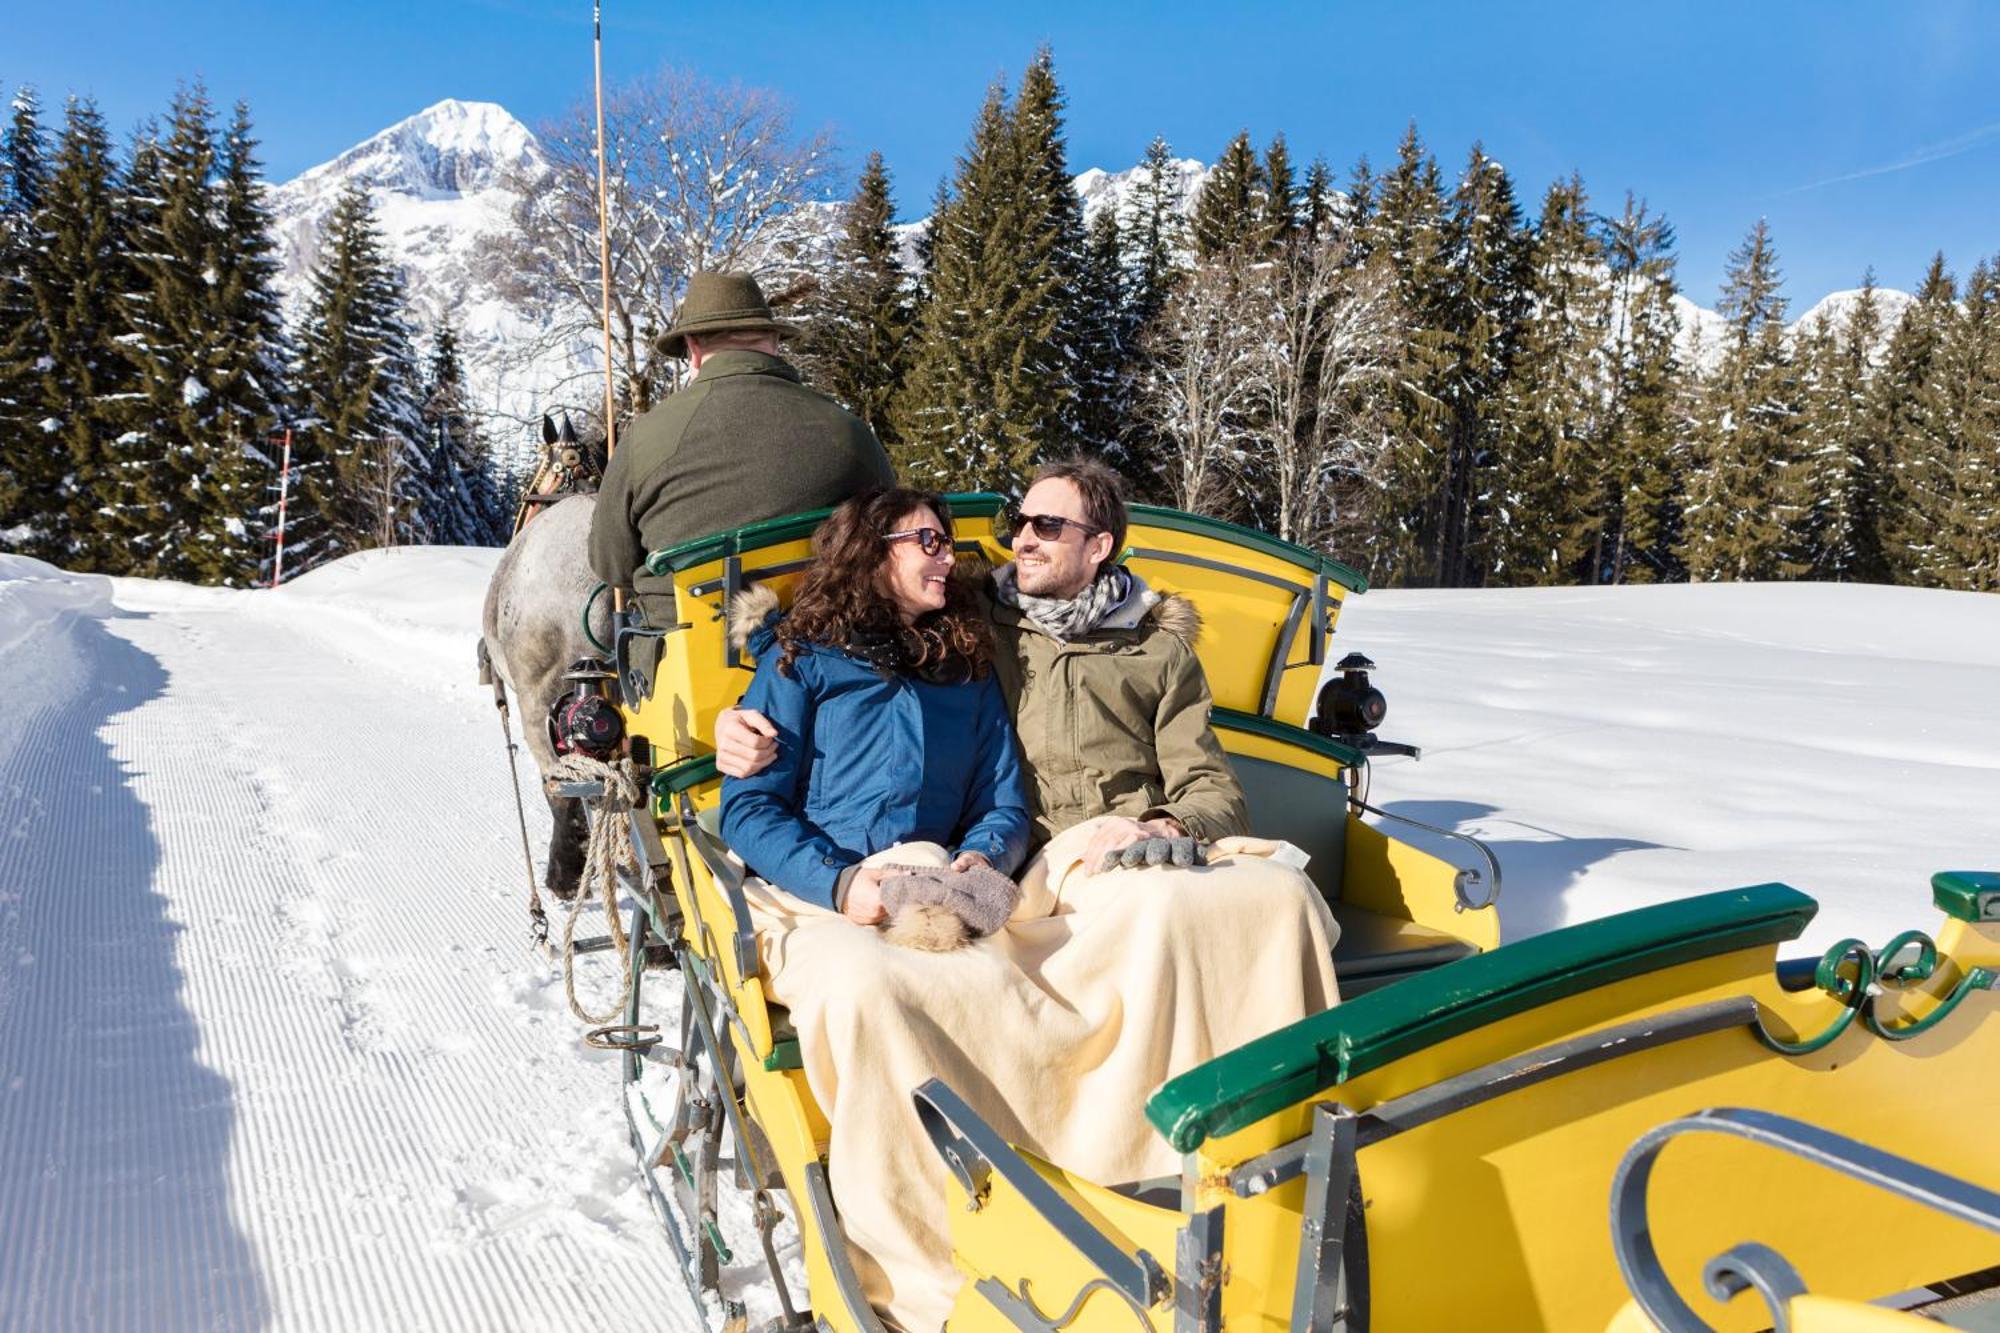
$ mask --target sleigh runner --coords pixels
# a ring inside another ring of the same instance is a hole
[[[1213,724],[1248,794],[1253,832],[1299,846],[1342,931],[1333,956],[1344,1003],[1170,1080],[1145,1105],[1099,1111],[1147,1117],[1185,1161],[1180,1178],[1137,1182],[1080,1180],[1007,1144],[945,1083],[912,1088],[933,1150],[951,1171],[954,1259],[967,1276],[951,1328],[1437,1328],[1495,1324],[1559,1328],[1759,1326],[1837,1327],[1852,1301],[2000,1284],[2000,1142],[1975,1107],[2000,1107],[2000,876],[1939,875],[1934,895],[1947,920],[1934,938],[1911,931],[1875,954],[1854,940],[1803,964],[1777,956],[1814,915],[1812,900],[1781,884],[1708,895],[1499,944],[1496,870],[1475,845],[1448,861],[1408,840],[1362,797],[1379,704],[1357,659],[1324,691],[1318,688],[1343,600],[1366,584],[1339,564],[1249,530],[1173,511],[1135,507],[1124,560],[1150,583],[1192,598],[1208,624],[1198,648],[1215,700]],[[879,1329],[849,1262],[826,1180],[827,1121],[813,1100],[784,1011],[765,995],[739,861],[719,835],[720,782],[709,747],[715,715],[741,692],[748,664],[726,633],[729,599],[753,583],[790,595],[821,513],[739,529],[653,555],[648,569],[674,581],[674,625],[619,628],[614,660],[626,731],[647,779],[648,807],[633,819],[638,897],[627,1021],[599,1039],[622,1049],[633,1146],[691,1287],[712,1324],[741,1320],[724,1274],[769,1266],[784,1326]],[[952,497],[961,553],[998,561],[993,496]],[[647,945],[671,947],[683,995],[676,1035],[645,1024],[666,973],[646,970]],[[805,1289],[786,1286],[773,1240],[781,1212],[798,1228]],[[1692,1298],[1717,1255],[1725,1291],[1756,1287],[1772,1304]],[[1826,1225],[1826,1217],[1883,1219],[1876,1225]]]

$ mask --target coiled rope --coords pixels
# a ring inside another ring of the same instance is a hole
[[[628,1003],[632,987],[631,944],[622,924],[618,901],[619,869],[635,867],[630,828],[631,812],[642,804],[643,790],[630,757],[608,763],[574,751],[559,758],[552,769],[551,780],[601,784],[603,794],[595,806],[586,845],[586,860],[577,895],[569,913],[562,946],[565,992],[570,1009],[580,1022],[600,1026],[620,1019]],[[584,1009],[576,995],[574,933],[583,905],[594,893],[601,898],[613,951],[618,961],[620,985],[616,1003],[601,1015]]]

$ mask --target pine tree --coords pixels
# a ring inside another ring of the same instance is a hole
[[[1363,263],[1372,256],[1377,202],[1377,183],[1367,158],[1364,154],[1357,161],[1351,172],[1345,199],[1338,210],[1336,221],[1352,262]]]
[[[320,562],[361,549],[418,539],[428,471],[418,386],[399,278],[388,264],[366,192],[356,184],[343,192],[325,226],[294,374],[301,409],[294,440],[291,516],[286,539],[288,568],[301,572]]]
[[[1349,199],[1376,201],[1357,230],[1360,246],[1389,263],[1396,279],[1397,304],[1405,319],[1406,337],[1385,431],[1391,443],[1376,501],[1381,507],[1368,524],[1369,573],[1381,582],[1420,586],[1439,584],[1445,576],[1439,560],[1448,447],[1447,383],[1455,360],[1450,304],[1451,284],[1443,191],[1436,165],[1412,123],[1399,145],[1397,162],[1372,192],[1361,178]]]
[[[1150,143],[1132,193],[1132,231],[1129,247],[1132,256],[1128,309],[1134,332],[1144,329],[1155,319],[1186,270],[1184,258],[1189,245],[1187,222],[1181,207],[1180,175],[1167,140],[1157,137]]]
[[[1883,574],[1875,514],[1879,507],[1876,491],[1883,477],[1880,443],[1869,401],[1872,351],[1881,338],[1881,316],[1872,269],[1852,310],[1838,326],[1823,313],[1798,339],[1803,416],[1801,424],[1801,469],[1807,503],[1796,561],[1806,566],[1807,577],[1832,581],[1874,580]]]
[[[496,478],[492,452],[467,401],[455,330],[447,319],[435,334],[425,382],[422,413],[428,474],[421,524],[429,541],[440,544],[475,546],[504,546],[510,534],[511,514]]]
[[[1284,135],[1276,134],[1267,149],[1261,175],[1256,233],[1259,244],[1266,252],[1288,243],[1299,231],[1299,194]]]
[[[1127,472],[1131,471],[1124,454],[1124,430],[1129,411],[1129,382],[1125,379],[1128,331],[1121,229],[1114,209],[1107,207],[1100,210],[1090,224],[1082,274],[1076,294],[1080,333],[1075,378],[1079,399],[1079,428],[1076,444]]]
[[[1925,309],[1932,280],[1907,318],[1934,320],[1935,340],[1924,375],[1904,413],[1902,427],[1895,441],[1900,524],[1897,554],[1905,579],[1930,586],[1987,590],[2000,586],[2000,542],[1995,539],[1993,513],[2000,496],[1993,474],[2000,466],[2000,323],[2000,280],[1993,267],[1983,262],[1974,267],[1957,302],[1940,309]]]
[[[46,328],[35,315],[32,271],[43,261],[36,224],[48,183],[47,143],[40,122],[39,102],[32,88],[22,87],[13,100],[7,125],[0,133],[0,547],[24,546],[37,528],[36,516],[27,503],[28,487],[47,448],[35,414],[40,363],[48,353]]]
[[[1302,225],[1307,237],[1315,242],[1336,239],[1335,230],[1339,200],[1332,184],[1331,174],[1324,157],[1316,157],[1310,165],[1303,185],[1301,205]]]
[[[1956,283],[1946,269],[1942,253],[1934,254],[1912,304],[1893,333],[1871,387],[1869,413],[1882,453],[1881,509],[1876,526],[1884,564],[1895,583],[1923,582],[1930,566],[1935,507],[1929,498],[1935,489],[1934,475],[1940,466],[1932,424],[1939,412],[1936,384],[1940,349],[1958,316]]]
[[[1612,297],[1612,329],[1609,346],[1611,382],[1606,450],[1614,494],[1603,554],[1591,564],[1608,582],[1674,582],[1686,578],[1679,554],[1689,459],[1685,419],[1686,379],[1675,353],[1680,326],[1673,300],[1676,291],[1672,228],[1628,193],[1620,216],[1603,220],[1602,239]]]
[[[128,177],[124,246],[135,278],[120,296],[128,332],[118,343],[133,370],[133,390],[119,401],[118,465],[128,473],[125,540],[132,551],[134,572],[182,580],[245,581],[256,572],[246,540],[231,541],[233,559],[213,549],[217,536],[231,536],[223,521],[233,518],[240,532],[256,499],[247,481],[240,442],[233,440],[225,407],[215,397],[218,364],[230,356],[218,293],[223,237],[214,186],[217,162],[212,113],[204,90],[198,85],[175,96],[165,137],[138,145]]]
[[[1150,144],[1132,192],[1129,225],[1125,229],[1126,270],[1120,379],[1125,391],[1119,463],[1134,499],[1172,501],[1173,493],[1163,480],[1172,471],[1167,454],[1176,446],[1158,429],[1159,413],[1137,410],[1144,386],[1152,376],[1148,346],[1176,341],[1157,331],[1169,305],[1188,277],[1187,259],[1191,246],[1183,204],[1182,176],[1166,139],[1157,137]]]
[[[22,506],[32,528],[17,544],[26,553],[77,569],[122,574],[129,566],[129,553],[111,528],[124,498],[111,451],[117,427],[111,409],[130,376],[114,340],[124,331],[116,298],[126,271],[118,255],[118,221],[115,196],[121,182],[101,116],[89,99],[70,99],[46,191],[34,219],[32,241],[38,259],[27,270],[32,317],[45,332],[46,342],[33,368],[35,383],[26,400],[31,436],[20,442]]]
[[[901,474],[923,484],[1017,489],[1039,457],[1073,446],[1080,432],[1076,365],[1082,336],[1076,298],[1084,264],[1081,206],[1070,180],[1062,134],[1062,98],[1046,48],[1028,67],[1011,111],[1000,86],[991,90],[955,179],[955,190],[932,217],[933,270],[910,373],[892,415],[901,444],[896,460]]]
[[[1947,344],[1943,367],[1946,375],[1957,378],[1965,393],[1959,437],[1946,462],[1949,478],[1937,528],[1938,581],[1947,587],[1984,592],[2000,592],[2000,440],[2000,261],[1983,261],[1975,266],[1965,285],[1957,337]]]
[[[264,512],[277,482],[278,460],[268,454],[267,443],[279,426],[286,407],[286,364],[290,356],[277,291],[276,245],[247,104],[237,102],[221,146],[217,188],[218,246],[213,294],[218,341],[208,367],[216,430],[210,441],[212,476],[194,551],[199,574],[204,580],[238,585],[256,580],[266,550],[268,523]]]
[[[1607,456],[1604,406],[1611,387],[1608,343],[1611,296],[1601,244],[1591,228],[1587,198],[1579,176],[1549,187],[1532,243],[1530,306],[1522,327],[1519,349],[1500,393],[1497,472],[1499,495],[1487,537],[1494,579],[1507,585],[1594,582],[1617,497],[1616,475]]]
[[[1445,306],[1454,362],[1446,382],[1448,447],[1437,519],[1439,574],[1445,586],[1478,586],[1492,566],[1484,532],[1493,504],[1502,386],[1510,372],[1526,310],[1528,245],[1509,175],[1475,143],[1452,200],[1446,227],[1450,279]]]
[[[795,353],[811,382],[865,419],[887,447],[893,449],[899,444],[889,409],[906,373],[911,353],[915,306],[911,285],[900,264],[894,235],[890,177],[879,152],[869,155],[852,200],[847,204],[842,234],[835,248],[828,276],[812,305]]]
[[[1263,172],[1251,146],[1247,130],[1234,137],[1210,171],[1195,200],[1191,228],[1196,257],[1205,260],[1241,249],[1257,235],[1261,212],[1259,198],[1264,186]]]
[[[1795,558],[1807,503],[1798,459],[1799,387],[1785,332],[1782,280],[1766,222],[1761,219],[1731,257],[1718,310],[1728,322],[1722,362],[1704,388],[1696,463],[1687,510],[1686,559],[1691,577],[1700,580],[1766,580],[1803,573]]]

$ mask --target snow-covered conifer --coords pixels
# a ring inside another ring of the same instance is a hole
[[[915,307],[911,281],[901,267],[892,226],[894,215],[889,173],[879,152],[870,153],[854,194],[846,206],[841,234],[819,289],[806,309],[803,333],[791,350],[812,385],[834,397],[868,422],[886,447],[894,448],[896,440],[889,409],[906,371],[911,352]]]
[[[1602,555],[1592,566],[1608,582],[1672,582],[1686,578],[1679,554],[1682,543],[1682,512],[1690,457],[1687,420],[1688,380],[1677,359],[1678,317],[1673,300],[1675,288],[1672,226],[1628,193],[1621,214],[1602,221],[1601,238],[1612,295],[1612,329],[1609,348],[1611,383],[1606,450],[1615,490]]]
[[[1587,196],[1580,177],[1575,175],[1548,188],[1532,241],[1527,305],[1516,354],[1499,394],[1497,466],[1486,540],[1492,581],[1510,585],[1557,585],[1600,581],[1608,527],[1614,518],[1620,487],[1607,446],[1612,294],[1601,244],[1592,229]]]
[[[301,571],[321,561],[364,548],[420,540],[428,475],[420,392],[399,277],[386,259],[366,192],[357,184],[344,191],[326,225],[294,371],[298,402],[286,568]]]
[[[1060,92],[1046,48],[1029,65],[1011,110],[1000,85],[990,91],[958,169],[951,196],[933,216],[931,273],[912,366],[893,413],[900,442],[899,472],[925,485],[1018,488],[1039,456],[1076,446],[1078,433],[1076,362],[1080,337],[1076,295],[1084,258],[1081,206],[1070,180],[1063,138]]]
[[[1299,229],[1299,191],[1284,135],[1280,132],[1274,136],[1266,151],[1262,166],[1259,196],[1257,202],[1257,237],[1260,245],[1268,249],[1288,243]]]
[[[1722,361],[1704,386],[1696,456],[1686,511],[1685,556],[1691,578],[1698,580],[1767,580],[1801,574],[1793,534],[1802,529],[1809,498],[1799,458],[1798,432],[1801,416],[1798,376],[1785,332],[1782,280],[1767,223],[1761,218],[1730,259],[1718,311],[1728,320]]]
[[[1195,201],[1191,227],[1196,256],[1204,260],[1242,248],[1256,236],[1260,220],[1260,199],[1264,189],[1263,169],[1256,156],[1247,131],[1240,132],[1230,141],[1203,183]]]
[[[117,190],[121,181],[103,119],[90,99],[70,98],[45,192],[32,224],[35,259],[26,267],[29,302],[47,340],[34,366],[35,383],[24,414],[40,438],[21,441],[22,506],[31,526],[16,549],[72,568],[119,574],[129,568],[130,551],[110,527],[124,496],[112,454],[117,428],[112,407],[129,382],[129,369],[115,342],[124,330],[117,297],[128,272],[118,253]]]
[[[423,451],[429,475],[422,497],[421,525],[428,541],[442,545],[503,546],[510,534],[512,516],[495,471],[493,453],[467,400],[455,331],[447,318],[434,335],[425,381],[422,413],[425,435]]]
[[[35,405],[42,361],[48,356],[47,331],[35,312],[30,271],[41,262],[42,251],[36,225],[49,174],[47,140],[40,123],[40,104],[32,87],[21,87],[12,100],[5,129],[0,131],[0,550],[26,546],[39,526],[26,502],[32,478],[39,473],[50,446],[39,426]]]
[[[1501,396],[1500,389],[1510,372],[1526,308],[1529,249],[1511,179],[1503,167],[1475,144],[1452,198],[1446,222],[1448,273],[1444,305],[1452,362],[1445,381],[1447,447],[1437,504],[1437,571],[1444,586],[1478,586],[1492,566],[1483,535],[1493,507]]]

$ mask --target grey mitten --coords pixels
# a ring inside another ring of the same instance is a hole
[[[1145,837],[1120,850],[1106,853],[1099,867],[1100,872],[1120,868],[1156,867],[1165,865],[1182,868],[1206,864],[1205,847],[1193,837]]]
[[[1007,923],[1020,899],[1021,887],[1007,876],[985,865],[974,865],[963,872],[944,868],[892,867],[899,872],[882,880],[882,899],[890,920],[884,930],[892,942],[931,951],[945,951],[998,931]]]

